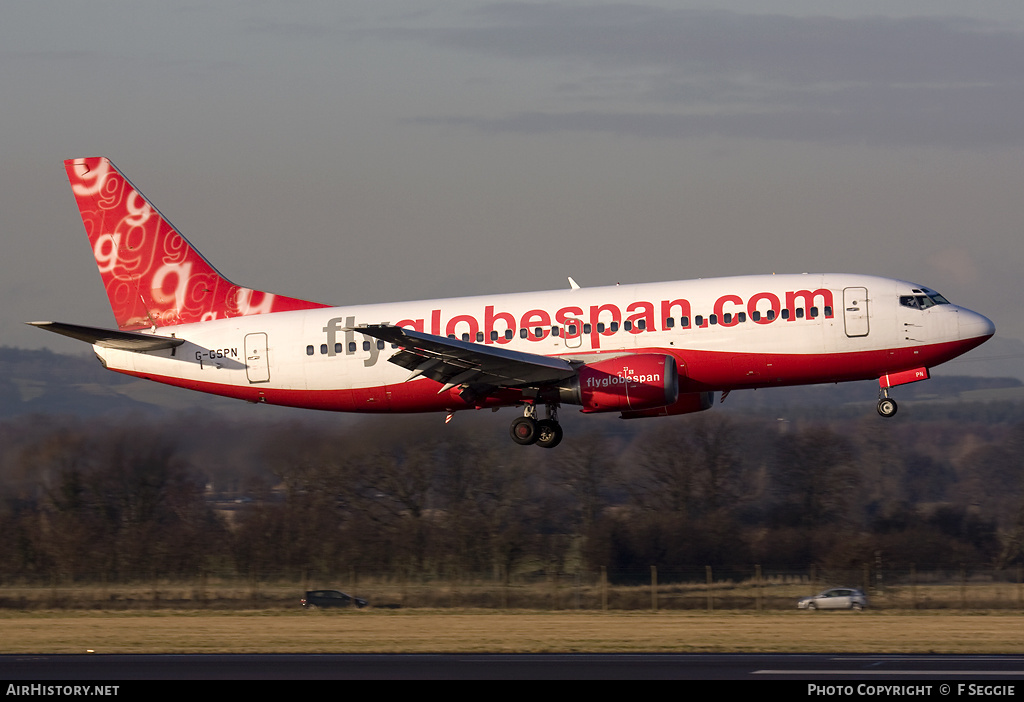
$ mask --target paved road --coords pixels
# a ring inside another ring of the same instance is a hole
[[[930,681],[951,684],[955,692],[957,682],[986,679],[1017,687],[1008,696],[1024,695],[1024,656],[791,654],[445,654],[384,654],[140,655],[83,655],[0,655],[0,680],[6,686],[13,681],[133,681],[156,680],[385,680],[522,679],[545,680],[565,679],[682,680],[791,680],[830,681],[853,685],[864,681],[915,682]]]

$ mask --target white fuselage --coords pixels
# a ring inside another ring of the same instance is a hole
[[[341,411],[384,412],[452,411],[469,407],[454,390],[440,393],[441,384],[422,377],[406,382],[410,371],[387,362],[396,348],[350,328],[368,324],[388,323],[443,337],[451,336],[497,347],[587,363],[644,349],[673,356],[679,365],[680,392],[690,392],[867,379],[940,364],[980,344],[994,332],[991,321],[976,313],[945,302],[922,308],[900,304],[901,296],[921,295],[923,289],[911,283],[881,277],[839,274],[749,276],[302,310],[222,319],[160,328],[159,334],[188,340],[176,349],[141,353],[94,347],[107,368],[158,381],[252,401]],[[484,405],[516,404],[507,396]]]

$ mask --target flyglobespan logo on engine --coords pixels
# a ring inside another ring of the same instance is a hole
[[[601,377],[588,377],[586,381],[586,386],[591,389],[606,388],[620,385],[661,382],[661,374],[637,374],[631,369],[627,369],[614,376],[610,375],[605,375]]]

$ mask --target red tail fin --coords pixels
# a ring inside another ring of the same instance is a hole
[[[222,318],[273,312],[326,307],[322,304],[256,291],[233,284],[218,273],[132,184],[106,158],[80,158],[65,161],[66,169],[118,327],[123,330],[182,324]]]

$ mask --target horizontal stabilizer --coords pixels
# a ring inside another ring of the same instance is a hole
[[[148,351],[173,348],[182,345],[185,341],[184,339],[134,332],[120,331],[48,321],[27,322],[27,324],[102,347],[130,351]]]

